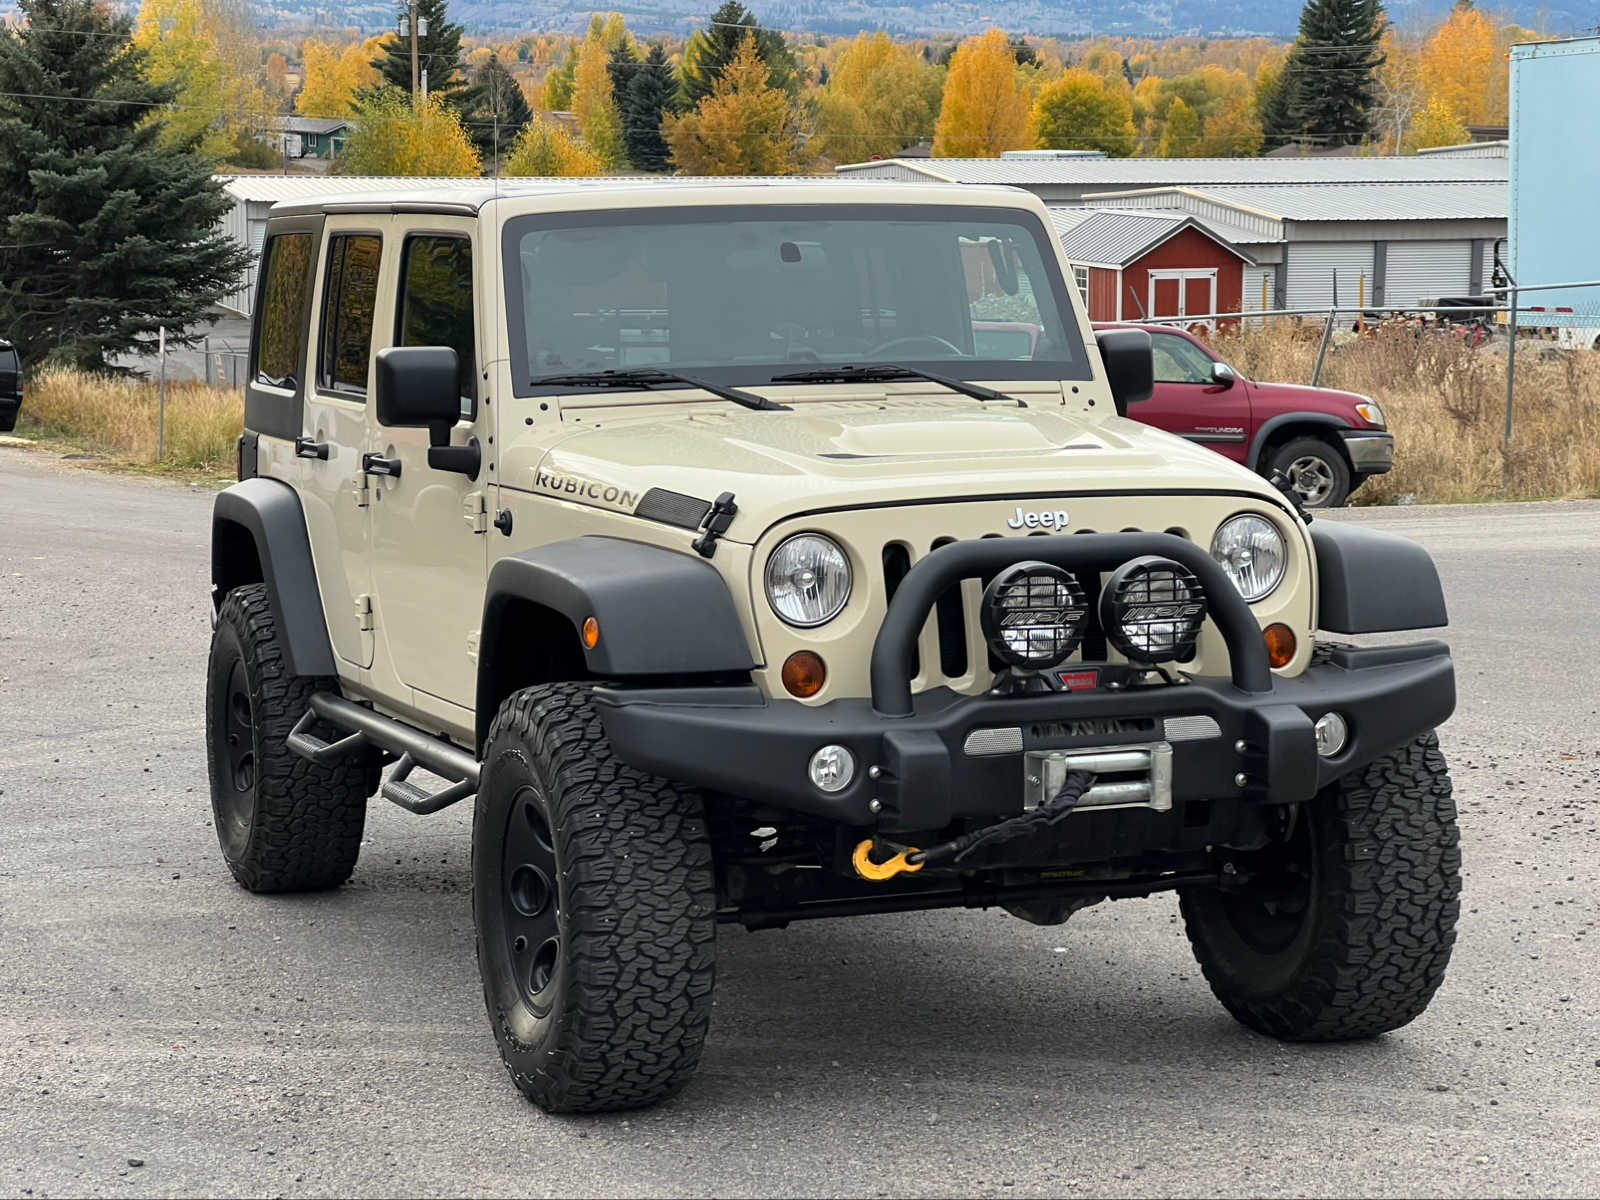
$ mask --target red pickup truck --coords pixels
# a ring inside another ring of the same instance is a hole
[[[1203,444],[1265,476],[1282,470],[1307,508],[1337,507],[1369,476],[1391,470],[1394,443],[1380,405],[1365,396],[1331,389],[1247,380],[1202,340],[1169,325],[1097,323],[1096,328],[1139,328],[1151,333],[1156,384],[1152,398],[1130,411],[1133,418]]]

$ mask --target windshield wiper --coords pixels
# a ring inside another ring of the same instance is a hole
[[[977,384],[898,364],[847,365],[815,369],[772,376],[772,382],[816,383],[837,382],[883,382],[911,379],[920,379],[935,383],[954,391],[982,401],[1008,401],[1022,408],[1028,407],[1024,400]]]
[[[725,387],[686,374],[656,369],[641,369],[611,370],[534,376],[529,382],[535,386],[617,387],[635,386],[645,388],[671,383],[694,387],[752,410],[773,411],[790,411],[789,407],[740,389]]]

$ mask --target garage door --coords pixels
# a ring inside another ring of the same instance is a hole
[[[1291,244],[1287,249],[1287,307],[1291,309],[1326,309],[1335,303],[1335,278],[1338,304],[1353,311],[1357,306],[1361,280],[1365,279],[1367,296],[1369,303],[1372,283],[1373,248],[1370,242]]]
[[[1263,266],[1245,266],[1243,272],[1242,311],[1255,311],[1275,308],[1274,285],[1275,266],[1270,264]]]
[[[1387,249],[1385,289],[1383,305],[1385,309],[1407,308],[1435,302],[1439,297],[1465,297],[1470,287],[1472,243],[1468,241],[1430,241],[1426,242],[1391,242]]]

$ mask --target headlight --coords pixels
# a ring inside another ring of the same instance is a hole
[[[1191,655],[1206,616],[1205,594],[1197,578],[1184,566],[1158,556],[1143,556],[1123,564],[1107,578],[1101,597],[1101,621],[1108,640],[1128,658],[1153,663],[1185,660]]]
[[[985,636],[996,656],[1011,666],[1029,670],[1044,670],[1059,664],[1071,655],[1081,640],[1088,612],[1086,597],[1077,582],[1065,571],[1042,562],[1032,561],[1015,564],[998,574],[985,589],[980,610],[980,623]]]
[[[843,610],[851,594],[852,574],[848,558],[840,546],[828,537],[809,533],[792,536],[780,544],[769,558],[765,574],[765,586],[769,603],[780,618],[790,625],[803,628],[819,626],[833,619]]]
[[[1356,414],[1370,424],[1382,428],[1386,427],[1386,418],[1383,410],[1378,403],[1369,399],[1364,399],[1354,406]]]
[[[1211,555],[1223,568],[1247,602],[1254,603],[1268,596],[1283,579],[1286,570],[1287,552],[1283,537],[1274,523],[1264,517],[1253,514],[1240,514],[1226,520],[1218,527],[1211,544]]]

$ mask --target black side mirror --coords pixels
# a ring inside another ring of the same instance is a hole
[[[449,442],[450,432],[461,416],[458,355],[452,347],[387,347],[376,355],[376,405],[379,424],[392,427],[426,427],[429,431],[428,465],[435,469],[456,472],[476,480],[481,464],[481,451],[475,438],[465,446],[452,446]]]
[[[1095,335],[1118,416],[1127,416],[1130,405],[1148,400],[1153,393],[1154,383],[1152,345],[1150,335],[1144,330],[1118,329],[1099,332]]]

